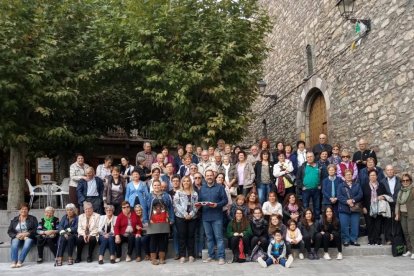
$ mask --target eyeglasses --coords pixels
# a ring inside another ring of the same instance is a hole
[[[194,177],[194,179],[201,179],[201,177]]]
[[[406,183],[412,182],[408,179],[402,179],[401,182]]]
[[[342,156],[342,158],[350,158],[350,156]]]

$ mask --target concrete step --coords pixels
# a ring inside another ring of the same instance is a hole
[[[0,245],[0,263],[11,262],[10,253],[10,241],[8,241]],[[33,246],[30,251],[26,258],[25,262],[36,262],[38,257],[37,251],[37,247]],[[54,257],[52,253],[49,248],[45,246],[44,251],[44,257],[43,255],[44,262],[54,262]],[[174,258],[175,254],[172,241],[170,238],[168,246],[167,258]],[[95,248],[93,255],[93,261],[98,261],[99,249],[99,244]],[[127,245],[125,242],[122,247],[122,256],[121,260],[124,261],[126,256],[127,249]],[[87,246],[84,247],[82,254],[82,261],[86,263],[87,253]],[[109,260],[110,255],[108,250],[106,250],[104,261]],[[76,258],[76,246],[72,257]],[[132,257],[134,261],[135,257],[136,259],[135,253],[135,249]],[[142,258],[144,258],[144,251],[142,248]],[[67,253],[65,253],[64,259],[67,260]]]

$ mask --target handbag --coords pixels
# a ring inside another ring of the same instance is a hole
[[[259,258],[263,257],[267,255],[262,249],[261,246],[257,244],[253,249],[250,256],[248,260],[250,262],[257,262],[258,258]]]
[[[405,250],[405,245],[404,238],[402,235],[401,231],[396,231],[395,227],[395,223],[396,223],[393,219],[392,224],[391,237],[392,241],[392,245],[391,249],[392,251],[392,255],[395,257],[403,255],[403,254]]]
[[[359,202],[355,203],[352,207],[350,205],[350,211],[354,213],[361,213],[362,211],[362,204]],[[352,198],[350,195],[348,188],[345,187],[347,194],[349,199],[353,199]]]

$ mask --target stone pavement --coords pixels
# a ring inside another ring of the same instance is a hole
[[[11,275],[34,275],[39,276],[50,275],[63,276],[86,275],[114,275],[118,276],[125,275],[129,276],[136,275],[149,275],[190,276],[206,275],[211,276],[215,275],[238,276],[249,275],[247,276],[274,275],[290,275],[323,276],[334,275],[341,276],[350,275],[354,276],[383,275],[391,276],[394,275],[403,276],[414,275],[414,260],[402,257],[395,258],[388,256],[366,256],[362,257],[348,257],[340,261],[334,260],[327,261],[322,259],[317,261],[303,260],[295,260],[291,269],[286,269],[278,265],[274,265],[268,268],[262,268],[256,263],[232,264],[227,264],[220,266],[215,262],[206,265],[199,260],[192,264],[186,263],[180,265],[178,261],[168,260],[166,265],[153,266],[148,262],[134,263],[136,262],[127,263],[123,262],[116,264],[105,263],[104,265],[100,265],[96,262],[90,264],[84,263],[76,264],[72,266],[64,265],[61,267],[54,267],[52,263],[45,263],[40,265],[33,263],[26,263],[25,266],[19,269],[11,269],[7,263],[0,263],[0,275],[8,276]]]

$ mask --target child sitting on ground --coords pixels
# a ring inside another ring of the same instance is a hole
[[[262,257],[258,258],[258,261],[260,265],[264,268],[265,268],[273,264],[279,264],[287,268],[289,268],[293,262],[293,258],[290,254],[287,260],[286,257],[286,246],[284,241],[282,237],[282,234],[280,230],[276,230],[270,243],[268,247],[267,254],[267,259],[266,257]]]

